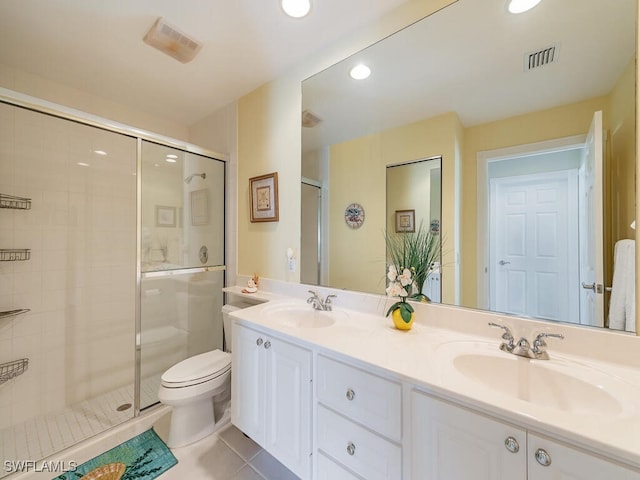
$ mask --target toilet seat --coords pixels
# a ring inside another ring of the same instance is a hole
[[[196,385],[210,381],[227,374],[231,369],[231,354],[218,350],[214,350],[185,359],[167,370],[161,377],[161,385],[167,388],[182,388]]]

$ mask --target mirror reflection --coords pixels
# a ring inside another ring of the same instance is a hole
[[[517,15],[509,13],[503,0],[461,0],[303,82],[302,147],[303,201],[301,271],[301,282],[374,293],[385,293],[385,232],[390,229],[386,167],[440,156],[442,261],[439,268],[440,300],[444,303],[586,325],[635,331],[635,138],[635,63],[636,1],[566,0],[562,2],[543,1],[530,11]],[[354,229],[345,221],[347,207],[355,203],[361,207],[364,221]],[[419,213],[426,205],[414,202],[392,210],[416,210],[415,223],[432,223],[432,213]],[[357,64],[367,64],[372,74],[364,80],[351,79],[348,71]]]

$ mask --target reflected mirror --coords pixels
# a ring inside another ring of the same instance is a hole
[[[633,331],[635,327],[634,293],[636,128],[635,121],[636,0],[605,2],[598,0],[542,0],[533,10],[517,15],[508,12],[505,0],[461,0],[302,82],[302,172],[303,176],[301,282],[381,294],[385,287],[385,232],[388,228],[387,167],[440,156],[442,261],[439,269],[440,299],[443,303],[586,325]],[[355,229],[344,220],[348,207],[355,203],[361,206],[364,220]],[[371,76],[362,80],[350,79],[349,70],[359,63],[371,68]],[[405,205],[397,210],[416,210],[415,223],[433,221],[418,213],[425,205]]]

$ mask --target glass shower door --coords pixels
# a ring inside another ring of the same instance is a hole
[[[223,302],[222,290],[224,282],[225,165],[223,161],[143,140],[141,172],[141,214],[140,379],[140,409],[158,403],[157,393],[162,373],[181,360],[197,354],[222,347],[223,337],[221,309]]]

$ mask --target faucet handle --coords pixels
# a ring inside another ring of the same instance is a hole
[[[498,324],[493,322],[489,322],[488,325],[492,327],[501,328],[503,331],[502,338],[506,343],[501,344],[500,348],[509,352],[512,352],[515,347],[514,338],[510,330],[507,326]]]
[[[564,335],[560,334],[548,333],[542,333],[538,334],[533,342],[532,351],[536,354],[544,353],[544,349],[547,345],[544,339],[547,338],[553,338],[564,339]]]
[[[337,295],[331,294],[329,295],[328,295],[323,303],[324,307],[324,310],[329,311],[333,310],[332,309],[332,298],[337,298]]]

